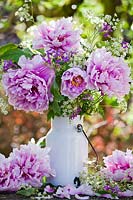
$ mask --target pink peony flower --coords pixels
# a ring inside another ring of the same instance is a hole
[[[60,198],[65,199],[63,198],[71,199],[69,192],[66,190],[65,191],[63,187],[58,187],[58,188],[55,195],[53,196]]]
[[[61,94],[68,97],[68,98],[73,99],[80,95],[86,88],[87,87],[86,72],[77,67],[72,67],[74,68],[71,68],[64,72],[61,79],[62,79],[61,86]]]
[[[49,150],[48,148],[41,148],[35,144],[30,143],[27,145],[22,145],[21,144],[20,149],[14,149],[12,153],[10,155],[10,160],[12,171],[17,171],[17,180],[18,180],[20,185],[30,185],[34,187],[40,187],[42,184],[42,180],[43,176],[50,177],[50,176],[54,176],[55,174],[54,170],[52,170],[50,165]]]
[[[121,197],[133,197],[133,190],[125,190],[127,191],[120,192],[117,194]]]
[[[130,75],[130,70],[128,66],[124,61],[124,59],[120,57],[116,57],[112,56],[111,52],[108,52],[105,47],[97,49],[90,55],[90,57],[87,61],[86,65],[87,65],[88,85],[88,89],[94,89],[99,90],[103,93],[101,94],[106,94],[111,97],[114,96],[115,96],[120,99],[125,95],[129,93],[130,89],[130,85],[129,82],[131,81],[129,77]]]
[[[68,53],[75,53],[79,47],[80,45],[80,35],[81,31],[77,30],[74,29],[72,19],[71,17],[67,18],[63,18],[59,20],[55,21],[51,21],[48,25],[46,22],[44,22],[40,25],[38,27],[35,32],[35,37],[33,41],[33,48],[37,49],[44,48],[45,48],[46,51],[53,50],[53,51],[67,54]]]
[[[83,184],[77,188],[76,193],[77,194],[81,195],[85,195],[94,196],[95,193],[93,192],[92,188],[93,187],[87,184]]]
[[[99,196],[101,197],[110,199],[114,199],[114,196],[113,198],[111,194],[103,194]]]
[[[102,175],[103,173],[107,178],[111,178],[115,181],[120,181],[124,180],[129,181],[133,181],[133,155],[131,150],[127,150],[126,152],[118,151],[120,150],[115,150],[112,155],[105,157],[104,158],[105,169],[104,167],[101,171]]]
[[[50,89],[53,82],[54,76],[55,75],[53,70],[48,66],[44,62],[44,61],[41,56],[37,55],[30,59],[32,60],[26,58],[25,56],[21,56],[18,63],[21,68],[22,69],[18,69],[14,70],[10,69],[3,75],[2,80],[3,85],[7,95],[9,99],[9,104],[11,104],[15,109],[20,110],[30,111],[43,112],[43,111],[48,109],[49,103],[49,101],[52,101],[52,94],[50,93]]]
[[[52,186],[48,185],[44,188],[44,194],[46,192],[50,194],[51,194],[55,192],[55,190]]]
[[[9,159],[6,159],[1,153],[0,156],[0,192],[5,191],[16,191],[18,190],[20,186],[16,175],[17,175],[16,171],[14,171],[16,170],[12,171]]]

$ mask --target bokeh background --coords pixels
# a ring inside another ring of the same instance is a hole
[[[32,25],[32,21],[24,21],[19,19],[25,17],[23,11],[21,14],[21,7],[26,1],[30,8],[29,12],[33,15],[35,22],[39,23],[45,20],[57,19],[64,16],[65,17],[72,16],[79,21],[80,24],[84,24],[84,31],[91,30],[91,26],[88,22],[86,18],[86,13],[90,10],[93,14],[93,12],[98,15],[104,14],[108,14],[113,16],[116,12],[120,20],[120,24],[122,24],[123,29],[122,33],[117,32],[113,34],[123,34],[124,40],[132,44],[133,34],[133,0],[63,0],[32,0],[32,2],[28,1],[16,0],[0,0],[0,46],[5,44],[9,42],[18,43],[26,37],[26,29]],[[105,114],[104,118],[99,115],[92,116],[85,119],[85,128],[88,133],[89,137],[95,148],[101,157],[104,155],[110,154],[115,149],[119,149],[123,150],[133,147],[133,98],[130,92],[127,102],[127,109],[125,113],[124,105],[118,109],[114,106],[110,106],[109,100],[106,101],[107,105],[104,110],[105,110]],[[50,122],[47,121],[46,112],[42,115],[35,113],[26,113],[22,111],[15,111],[10,107],[10,112],[6,115],[0,113],[0,152],[8,156],[11,151],[13,147],[17,147],[21,144],[27,143],[31,138],[35,138],[36,141],[47,133],[50,128]],[[131,52],[129,63],[132,68],[133,62],[133,52]],[[16,15],[18,8],[21,16]],[[92,151],[89,153],[93,155]]]

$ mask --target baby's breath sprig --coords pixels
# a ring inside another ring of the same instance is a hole
[[[25,2],[15,13],[15,17],[16,15],[19,19],[21,23],[22,22],[26,21],[26,22],[30,21],[34,23],[33,10],[32,0],[27,0],[23,1]],[[30,2],[30,6],[29,4]],[[31,10],[31,14],[30,12]]]
[[[8,106],[9,106],[5,99],[4,100],[1,96],[0,99],[0,106],[1,112],[5,115],[9,114],[8,113]]]
[[[130,50],[131,46],[130,43],[127,42],[122,39],[124,38],[117,38],[111,37],[110,40],[105,41],[104,45],[105,45],[109,52],[110,50],[114,56],[116,56],[120,57],[120,56],[124,58],[128,56],[130,54]]]
[[[68,100],[66,101],[65,101],[62,103],[61,108],[62,116],[66,117],[64,116],[70,116],[72,114],[73,110],[73,108],[74,100]]]

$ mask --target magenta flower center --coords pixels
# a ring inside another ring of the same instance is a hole
[[[33,94],[38,93],[38,90],[36,86],[32,86],[31,91]]]
[[[64,40],[65,36],[59,36],[58,38],[59,42],[62,42]]]
[[[79,75],[75,77],[76,76],[74,76],[71,82],[72,85],[76,87],[82,86],[80,85],[83,83],[84,79]]]

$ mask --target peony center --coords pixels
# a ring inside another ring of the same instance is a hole
[[[79,75],[75,77],[74,76],[71,82],[72,85],[76,87],[82,86],[80,85],[83,83],[84,79]]]
[[[32,94],[38,93],[38,90],[36,86],[32,86],[31,90]]]
[[[59,42],[65,41],[64,40],[65,36],[59,36],[58,38]]]

